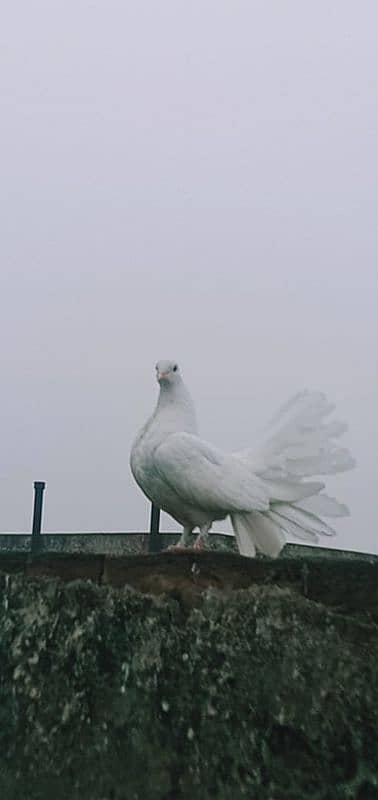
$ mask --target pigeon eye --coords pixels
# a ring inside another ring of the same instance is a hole
[[[173,371],[176,372],[178,368],[176,364],[173,368]]]

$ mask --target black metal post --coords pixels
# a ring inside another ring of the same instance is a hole
[[[38,550],[39,542],[39,537],[41,533],[42,512],[43,506],[43,495],[45,487],[45,482],[37,481],[34,484],[34,505],[33,510],[32,533],[31,551],[34,552]]]
[[[162,543],[161,538],[159,533],[160,519],[160,508],[159,508],[153,504],[151,505],[150,526],[149,549],[149,553],[155,553],[159,552],[162,548]]]

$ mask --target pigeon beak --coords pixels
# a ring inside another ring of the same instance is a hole
[[[159,373],[157,374],[157,378],[158,382],[162,381],[163,380],[167,377],[168,373],[166,372],[162,372],[164,373]]]

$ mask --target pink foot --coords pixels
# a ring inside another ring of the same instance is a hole
[[[201,537],[198,537],[195,542],[193,546],[194,551],[195,550],[199,550],[200,551],[206,549],[206,544],[205,540]]]

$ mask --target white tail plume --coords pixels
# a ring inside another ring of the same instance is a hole
[[[333,474],[352,468],[355,463],[348,450],[339,446],[335,440],[348,429],[344,423],[332,421],[325,424],[324,420],[335,408],[322,393],[304,391],[295,395],[280,409],[271,422],[268,435],[258,455],[247,450],[237,454],[263,482],[270,497],[270,511],[232,514],[231,520],[240,551],[243,555],[254,555],[257,549],[270,556],[277,556],[285,542],[285,535],[316,543],[320,535],[332,536],[335,532],[318,515],[336,517],[348,515],[348,508],[333,498],[321,493],[325,483],[304,481],[306,477]]]

